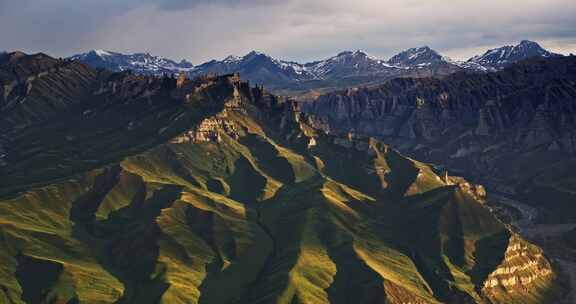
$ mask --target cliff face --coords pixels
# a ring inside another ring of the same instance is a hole
[[[492,273],[490,273],[483,286],[482,292],[490,298],[497,298],[498,296],[514,298],[521,300],[522,296],[532,288],[542,288],[542,283],[547,281],[548,277],[553,275],[550,264],[543,254],[542,250],[528,243],[514,234],[509,240],[509,244],[507,248],[502,261]]]
[[[573,56],[564,58],[534,59],[523,62],[500,72],[480,75],[455,74],[442,80],[430,79],[395,79],[379,87],[350,90],[322,96],[313,102],[301,104],[303,111],[313,116],[309,122],[333,134],[345,134],[350,132],[363,136],[378,137],[412,155],[462,170],[468,174],[503,178],[507,175],[517,182],[523,173],[519,172],[520,162],[530,162],[537,158],[544,159],[572,155],[576,150],[576,83],[576,60]]]
[[[97,92],[111,90],[101,96],[125,96],[93,109],[88,119],[76,120],[74,133],[62,133],[57,117],[12,132],[23,140],[11,140],[6,169],[0,172],[0,179],[10,181],[0,196],[0,301],[10,303],[345,303],[548,303],[554,300],[556,274],[540,250],[522,240],[497,219],[481,201],[485,194],[482,188],[403,155],[377,139],[349,135],[341,136],[328,134],[308,123],[311,119],[300,111],[299,104],[270,95],[232,76],[177,81],[158,91],[150,103],[133,82],[96,85]],[[13,152],[26,150],[41,151],[24,158]],[[33,168],[27,175],[17,173],[20,168]],[[146,87],[156,80],[146,77]]]

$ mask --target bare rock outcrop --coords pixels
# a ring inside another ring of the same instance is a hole
[[[550,287],[553,283],[556,276],[550,263],[544,255],[541,249],[529,243],[522,239],[517,235],[513,234],[510,238],[503,260],[485,281],[482,289],[482,293],[492,300],[502,298],[522,299],[522,297],[528,297],[542,288]]]

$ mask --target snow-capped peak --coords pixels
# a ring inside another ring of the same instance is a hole
[[[405,51],[406,52],[413,54],[420,54],[425,52],[432,51],[432,49],[428,46],[422,46],[420,47],[410,48]]]
[[[544,50],[537,42],[529,40],[523,40],[516,46],[519,47],[526,47],[530,48],[532,47],[542,49]]]
[[[145,53],[124,54],[100,49],[96,49],[85,53],[75,55],[69,58],[73,60],[78,60],[97,68],[103,68],[115,71],[131,70],[141,74],[151,74],[155,75],[170,74],[176,74],[180,72],[189,72],[194,67],[191,63],[185,60],[179,62]]]
[[[394,69],[395,68],[390,66],[384,61],[369,55],[365,51],[359,50],[353,51],[343,51],[332,57],[325,60],[317,61],[305,64],[306,69],[318,78],[336,77],[339,75],[360,75],[377,74],[382,73],[389,69]]]
[[[238,62],[242,60],[242,57],[231,55],[227,57],[223,60],[223,62],[228,63],[234,63]]]
[[[388,60],[388,63],[395,66],[405,67],[416,66],[421,66],[430,65],[438,63],[451,63],[451,60],[447,58],[440,55],[439,53],[427,46],[420,46],[422,47],[411,48],[399,53]]]
[[[486,51],[483,55],[474,56],[467,61],[495,69],[503,68],[518,61],[532,57],[555,57],[562,56],[548,51],[535,42],[527,40],[522,40],[518,45],[508,45]]]
[[[342,57],[351,56],[358,57],[356,56],[366,57],[368,56],[367,53],[361,50],[357,50],[353,51],[343,51],[337,54],[335,57]]]
[[[243,57],[245,58],[257,56],[263,56],[271,58],[271,57],[264,53],[259,51],[253,50],[251,51]]]

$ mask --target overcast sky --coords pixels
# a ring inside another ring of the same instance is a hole
[[[362,49],[374,56],[386,58],[405,48],[427,45],[450,57],[461,59],[484,52],[487,48],[516,43],[523,39],[535,40],[550,50],[563,53],[576,52],[576,0],[302,0],[59,0],[0,0],[0,50],[22,50],[28,52],[42,52],[63,57],[93,49],[103,49],[122,52],[146,52],[175,59],[187,59],[196,64],[215,58],[223,58],[230,54],[241,55],[255,49],[286,60],[307,61],[329,57],[343,50]]]

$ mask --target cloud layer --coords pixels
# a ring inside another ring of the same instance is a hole
[[[233,54],[243,54],[253,49],[264,51],[281,58],[303,61],[326,57],[345,49],[363,49],[376,56],[387,57],[405,48],[423,45],[428,45],[452,57],[464,58],[483,51],[487,48],[529,39],[539,41],[546,47],[559,52],[576,52],[576,0],[468,0],[357,0],[353,1],[337,0],[133,0],[58,0],[44,1],[22,0],[0,0],[0,49],[12,50],[19,49],[30,52],[43,51],[58,56],[65,56],[91,49],[99,48],[127,52],[144,51],[177,59],[186,58],[196,63]]]

